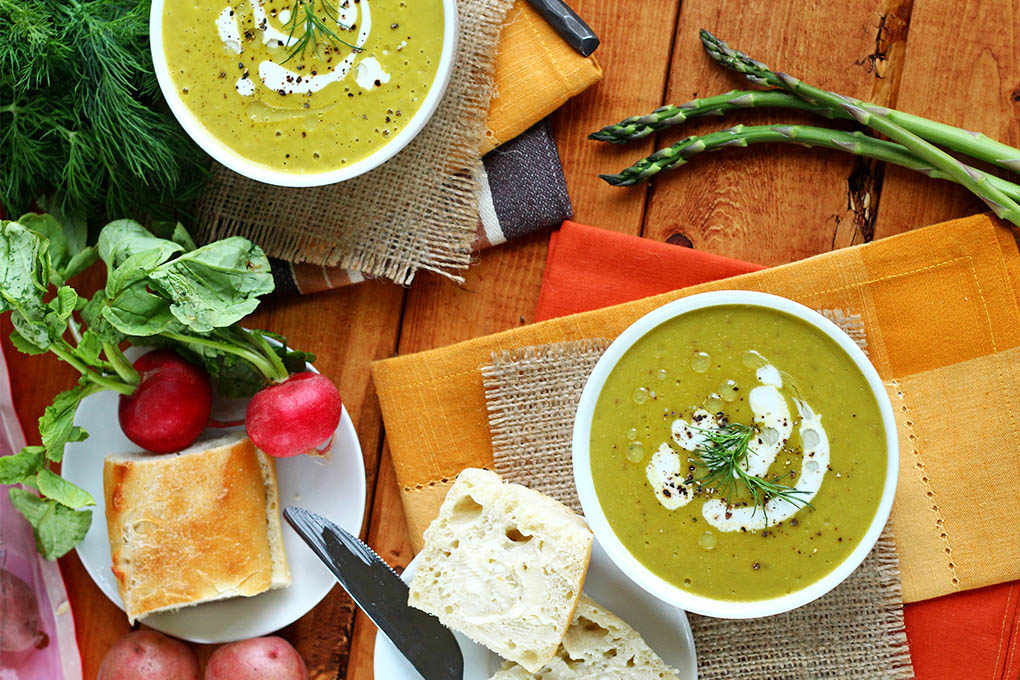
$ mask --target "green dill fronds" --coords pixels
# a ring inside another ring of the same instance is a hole
[[[342,39],[319,15],[316,10],[317,3],[327,19],[347,30],[352,28],[339,23],[339,15],[337,10],[330,0],[295,0],[287,26],[289,30],[289,40],[293,40],[300,24],[303,28],[298,36],[297,40],[290,48],[287,58],[281,63],[285,63],[298,56],[303,58],[307,49],[311,49],[313,54],[317,52],[319,40],[323,40],[334,45],[342,44],[357,52],[362,52],[361,48]]]
[[[11,216],[25,212],[43,195],[60,195],[61,209],[70,214],[87,214],[92,219],[169,215],[197,197],[207,173],[208,158],[187,136],[163,104],[151,62],[148,37],[149,3],[118,0],[0,0],[0,124],[0,203]]]
[[[808,492],[749,474],[745,468],[750,451],[750,441],[758,433],[754,427],[737,423],[733,423],[714,428],[690,427],[703,435],[704,441],[696,448],[695,453],[706,468],[706,473],[700,478],[688,480],[687,484],[697,483],[706,488],[715,488],[728,505],[732,505],[733,495],[742,492],[748,494],[756,511],[759,506],[766,514],[766,503],[773,498],[781,498],[798,507],[814,507],[800,497]],[[766,528],[769,522],[765,513]]]

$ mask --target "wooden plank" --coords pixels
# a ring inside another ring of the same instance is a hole
[[[696,159],[689,166],[654,180],[643,235],[656,239],[687,243],[702,249],[769,265],[792,261],[831,249],[840,223],[854,221],[850,187],[860,178],[853,158],[841,153],[780,145],[729,150]],[[686,0],[681,9],[666,101],[678,103],[731,90],[752,87],[745,79],[718,66],[703,53],[697,31],[704,26],[731,45],[779,70],[785,70],[815,85],[865,100],[875,95],[870,56],[874,53],[880,17],[889,10],[883,0],[866,0],[855,3],[743,3],[736,12],[732,5],[711,0]],[[746,111],[728,115],[723,123],[718,119],[693,120],[676,131],[659,136],[659,146],[664,146],[681,137],[739,123],[753,125],[775,122],[800,122],[816,125],[832,124],[825,119],[785,112]]]
[[[294,346],[316,350],[319,356],[316,366],[340,386],[342,397],[358,431],[364,455],[369,489],[374,485],[380,447],[381,419],[369,374],[370,361],[393,354],[404,293],[402,288],[381,282],[371,282],[313,296],[267,301],[245,323],[281,332]],[[280,633],[292,641],[308,663],[311,679],[337,678],[346,667],[354,607],[338,587],[319,606]],[[113,643],[130,629],[122,612],[104,596],[85,571],[74,552],[61,560],[61,567],[74,612],[85,677],[95,678],[100,660]],[[47,355],[31,357],[19,353],[9,345],[10,321],[5,314],[0,330],[10,372],[16,408],[29,442],[38,442],[37,419],[54,395],[75,382],[75,371]],[[96,289],[103,277],[98,267],[75,285],[82,293]],[[203,664],[215,647],[195,646]]]
[[[416,279],[408,295],[399,346],[399,353],[419,351],[530,322],[536,302],[545,256],[547,234],[539,234],[495,248],[480,255],[478,264],[468,271],[466,282],[462,288],[433,275]],[[384,450],[374,499],[372,521],[369,532],[369,544],[395,568],[402,569],[413,557],[396,480],[388,450]],[[368,618],[357,612],[352,651],[347,676],[348,680],[373,680],[372,659],[376,629]]]
[[[651,153],[653,140],[649,139],[624,147],[587,140],[587,135],[605,125],[615,123],[637,111],[652,110],[661,104],[666,81],[666,66],[672,47],[672,29],[680,4],[675,0],[643,0],[639,2],[613,2],[587,0],[571,3],[602,39],[596,55],[604,71],[603,80],[562,107],[551,117],[577,221],[611,229],[638,234],[644,209],[646,187],[628,191],[609,191],[597,174],[616,171],[631,155]]]
[[[902,110],[981,132],[1014,146],[1020,145],[1020,128],[1016,125],[1020,112],[1020,43],[1017,39],[1018,10],[1014,3],[1003,0],[914,0],[914,4],[897,107]],[[876,228],[876,236],[886,236],[924,225],[987,210],[986,206],[964,189],[947,182],[935,181],[899,168],[887,168]]]
[[[862,65],[874,75],[871,94],[866,100],[891,107],[896,107],[902,74],[912,10],[913,0],[884,0],[878,24],[874,49]],[[875,237],[875,226],[883,181],[887,167],[882,163],[858,158],[854,160],[854,168],[847,183],[848,206],[852,214],[851,219],[834,219],[835,225],[832,241],[832,248],[844,247],[870,241]]]
[[[639,193],[613,195],[603,190],[596,174],[615,165],[619,151],[585,139],[588,133],[624,116],[635,100],[652,109],[660,103],[671,42],[670,31],[636,31],[634,26],[657,27],[673,25],[679,0],[646,0],[640,3],[612,3],[584,0],[573,4],[603,39],[597,54],[606,74],[602,82],[568,103],[553,116],[553,124],[576,220],[637,234],[640,228],[645,200]],[[531,322],[537,300],[546,253],[548,233],[542,233],[481,253],[478,264],[467,272],[465,285],[459,288],[438,277],[428,276],[418,278],[409,290],[399,347],[401,353],[421,351]],[[400,498],[388,453],[384,453],[374,504],[370,544],[395,565],[402,568],[412,557]],[[371,680],[375,628],[365,616],[358,614],[348,680]]]

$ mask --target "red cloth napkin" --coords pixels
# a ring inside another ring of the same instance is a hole
[[[757,265],[620,233],[593,228],[567,221],[551,238],[547,262],[535,316],[536,321],[591,310],[760,269]],[[1020,581],[951,595],[905,606],[905,621],[916,677],[922,680],[978,679],[1015,680],[1020,677]]]

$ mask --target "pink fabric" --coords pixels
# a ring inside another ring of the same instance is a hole
[[[74,622],[63,581],[57,564],[44,559],[37,553],[31,528],[21,515],[12,507],[6,488],[0,488],[0,567],[16,575],[27,583],[38,601],[44,629],[49,638],[48,645],[18,660],[0,660],[0,680],[82,680],[83,675],[80,655],[75,636]],[[0,456],[15,454],[25,446],[25,438],[14,409],[7,364],[0,345]]]

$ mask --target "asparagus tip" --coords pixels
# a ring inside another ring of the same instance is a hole
[[[600,174],[599,177],[612,186],[629,186],[635,183],[635,182],[622,175],[618,174],[613,175],[609,174]]]

